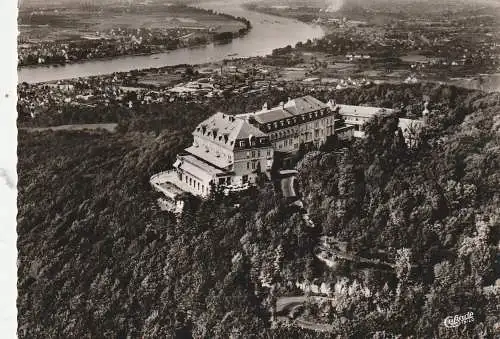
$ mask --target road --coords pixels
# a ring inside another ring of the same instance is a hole
[[[292,198],[296,197],[296,193],[293,186],[294,184],[295,178],[296,177],[292,176],[290,177],[282,178],[281,181],[281,189],[285,198]]]
[[[308,297],[304,296],[294,296],[292,297],[286,297],[278,298],[276,305],[276,312],[280,315],[276,318],[280,321],[287,321],[291,319],[291,317],[287,315],[294,309],[298,307],[304,303],[308,298]],[[323,332],[329,332],[333,331],[333,326],[328,324],[311,322],[303,319],[299,317],[300,318],[292,319],[295,326],[306,329]],[[323,299],[330,299],[323,297],[309,297],[318,300]]]
[[[276,312],[278,313],[289,312],[294,308],[302,304],[307,300],[307,296],[295,296],[293,297],[282,297],[277,299],[276,306]]]
[[[330,257],[333,257],[350,261],[368,264],[373,265],[377,265],[386,266],[389,268],[394,268],[394,264],[374,259],[369,259],[361,257],[348,253],[335,250],[331,248],[319,245],[317,248],[318,252],[321,252],[327,253]],[[318,253],[317,256],[320,254]]]
[[[285,198],[294,198],[297,196],[294,188],[294,184],[297,173],[297,170],[281,170],[280,173],[281,178],[280,182],[281,186],[281,189]]]

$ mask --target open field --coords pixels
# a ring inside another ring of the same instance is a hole
[[[100,124],[80,124],[64,125],[48,127],[26,128],[20,128],[29,132],[57,131],[63,131],[90,130],[106,130],[109,132],[116,132],[117,123],[104,123]]]
[[[173,87],[177,83],[179,83],[182,79],[182,75],[175,73],[159,72],[155,74],[152,73],[140,76],[137,82],[140,85],[146,86],[165,87]]]

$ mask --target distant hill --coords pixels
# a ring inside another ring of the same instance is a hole
[[[139,4],[143,3],[156,4],[163,4],[167,3],[178,4],[188,4],[196,1],[194,0],[148,0],[18,0],[18,7],[22,9],[37,8],[53,8],[55,7],[72,8],[85,6],[86,7],[90,6],[101,7],[117,4],[123,5],[124,4]]]
[[[451,12],[459,12],[465,10],[478,10],[484,8],[489,8],[494,7],[500,9],[500,2],[491,0],[478,0],[474,1],[456,0],[374,0],[370,1],[362,0],[330,0],[331,6],[338,6],[340,11],[345,13],[363,11],[367,10],[389,12],[403,12],[409,15],[413,15],[417,14],[448,11]],[[339,2],[343,3],[339,6]]]

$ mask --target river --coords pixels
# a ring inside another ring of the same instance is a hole
[[[297,42],[321,37],[325,34],[320,27],[306,24],[294,19],[273,16],[250,11],[239,5],[231,4],[226,1],[216,1],[199,5],[203,8],[246,18],[251,22],[252,28],[245,36],[238,38],[227,44],[212,44],[195,48],[184,48],[157,54],[153,56],[127,56],[110,59],[88,61],[60,66],[46,66],[24,67],[18,70],[18,82],[36,83],[80,77],[84,77],[130,71],[136,69],[156,68],[181,64],[198,64],[217,61],[234,57],[239,58],[246,57],[263,56],[271,53],[273,49],[290,45],[294,46]]]

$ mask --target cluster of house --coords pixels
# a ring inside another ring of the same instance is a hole
[[[208,197],[211,191],[217,187],[229,192],[246,189],[255,183],[260,173],[269,175],[277,154],[281,152],[282,158],[297,152],[303,143],[318,147],[325,143],[330,136],[336,136],[340,139],[361,138],[365,137],[363,129],[364,124],[377,115],[392,114],[393,110],[383,108],[345,105],[340,105],[331,100],[326,104],[309,95],[282,102],[278,106],[270,108],[265,103],[260,111],[236,115],[230,115],[219,112],[199,124],[193,132],[193,144],[177,157],[172,169],[155,175],[151,179],[151,185],[165,196],[159,201],[163,209],[181,213],[183,206],[181,195],[186,192],[203,198]],[[421,126],[422,122],[417,120],[400,119],[400,125],[407,142],[411,143],[410,129]]]
[[[53,64],[63,64],[83,60],[132,54],[137,53],[157,53],[169,49],[173,49],[200,42],[206,42],[206,40],[197,40],[196,29],[188,29],[178,28],[172,29],[154,30],[143,28],[138,29],[126,28],[120,28],[102,32],[88,32],[73,40],[41,40],[22,37],[18,50],[18,61],[20,65]]]

